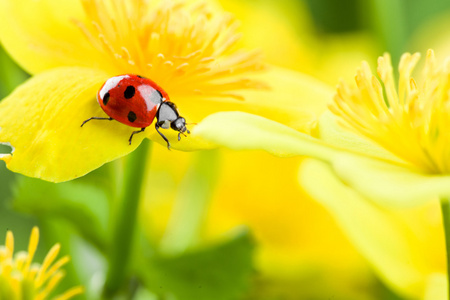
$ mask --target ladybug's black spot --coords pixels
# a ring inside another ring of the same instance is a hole
[[[135,121],[137,117],[135,113],[132,111],[131,110],[128,114],[127,119],[128,117],[129,122],[133,122]]]
[[[135,94],[135,90],[134,86],[130,86],[132,85],[128,86],[127,87],[124,93],[124,97],[127,99],[128,99],[132,98]]]
[[[108,105],[107,104],[110,98],[110,94],[108,93],[106,93],[103,98],[103,100],[102,100],[104,105]]]

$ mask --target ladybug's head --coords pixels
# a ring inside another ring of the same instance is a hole
[[[182,139],[181,138],[181,134],[185,135],[185,132],[189,134],[190,133],[186,126],[186,119],[179,115],[179,114],[175,104],[171,102],[167,101],[161,104],[158,109],[156,116],[157,119],[156,128],[160,127],[166,129],[170,128],[174,130],[179,132],[178,136],[178,140]]]
[[[180,134],[184,134],[184,132],[190,133],[188,129],[186,127],[186,121],[183,117],[179,116],[178,118],[171,123],[171,125],[170,125],[173,130],[179,131],[178,140],[180,140]]]

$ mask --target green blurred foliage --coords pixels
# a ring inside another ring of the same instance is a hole
[[[90,177],[59,184],[51,183],[36,179],[20,176],[17,181],[14,187],[14,209],[26,214],[37,216],[41,219],[54,219],[66,222],[71,223],[86,240],[100,250],[106,251],[106,236],[109,211],[108,200],[107,194],[102,187],[89,180]]]
[[[8,94],[19,84],[21,83],[30,76],[18,66],[8,55],[0,44],[0,99],[4,98]]]
[[[315,23],[315,27],[318,33],[327,34],[336,34],[345,32],[358,30],[362,28],[363,24],[362,16],[357,12],[361,11],[361,1],[357,0],[342,0],[338,1],[332,0],[305,0],[311,14]]]
[[[440,14],[446,11],[450,11],[450,2],[445,0],[344,0],[340,1],[330,0],[305,0],[313,19],[316,30],[316,34],[328,35],[337,34],[343,34],[358,31],[367,31],[371,32],[378,42],[380,47],[380,55],[384,52],[390,52],[392,56],[394,63],[398,62],[401,53],[410,51],[408,48],[408,43],[412,37],[423,24]]]
[[[32,216],[25,216],[16,212],[11,208],[12,192],[12,186],[15,180],[15,174],[6,169],[5,163],[1,161],[0,164],[0,233],[0,240],[3,240],[7,230],[12,230],[15,234],[15,241],[17,249],[27,249],[28,241],[32,226],[37,222]],[[18,85],[28,78],[28,75],[9,57],[0,44],[0,100],[6,96]],[[11,147],[0,144],[0,153],[11,153]],[[43,254],[42,250],[39,247],[37,255],[38,256]]]
[[[238,300],[248,288],[250,275],[254,272],[252,261],[254,243],[248,231],[244,230],[231,239],[227,239],[223,242],[215,245],[203,247],[175,256],[154,256],[148,260],[148,268],[144,274],[147,285],[156,293],[169,299],[186,300]]]

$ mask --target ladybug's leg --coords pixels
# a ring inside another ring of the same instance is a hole
[[[111,117],[107,118],[103,117],[92,117],[88,119],[83,122],[80,127],[83,127],[84,124],[91,120],[108,120],[110,121],[114,119]]]
[[[182,140],[181,139],[181,134],[186,137],[188,136],[183,132],[179,132],[178,135],[178,141]],[[186,130],[188,134],[190,133],[189,130]]]
[[[134,131],[133,131],[129,139],[129,145],[131,145],[132,139],[134,134],[139,133],[144,131],[146,127],[142,128],[140,129],[142,130]]]
[[[157,122],[155,125],[155,127],[156,131],[160,134],[162,138],[166,141],[168,149],[170,150],[170,144],[168,140],[168,139],[157,129],[161,127],[160,126]]]

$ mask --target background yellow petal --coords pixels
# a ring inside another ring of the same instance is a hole
[[[188,122],[193,122],[198,123],[207,116],[213,113],[221,111],[242,111],[256,114],[289,126],[304,132],[309,132],[311,126],[326,109],[328,104],[331,100],[334,93],[333,88],[310,76],[291,70],[270,66],[267,71],[256,73],[251,78],[265,83],[268,87],[267,89],[253,90],[237,90],[235,93],[244,97],[243,101],[238,100],[231,98],[218,98],[194,97],[190,98],[176,95],[176,93],[171,94],[171,100],[175,102],[179,108],[180,114],[186,117]]]
[[[329,210],[353,243],[359,250],[373,265],[385,282],[404,295],[419,297],[423,295],[428,275],[440,268],[443,264],[435,260],[436,256],[444,260],[444,252],[436,253],[436,249],[443,249],[442,230],[438,224],[430,225],[425,225],[422,211],[395,212],[384,210],[376,206],[340,181],[328,164],[314,160],[307,160],[300,167],[299,180],[307,192]],[[441,235],[437,242],[428,244],[430,235],[434,237]],[[438,207],[424,207],[428,212]],[[409,214],[409,218],[402,216],[402,214]]]
[[[325,160],[329,160],[337,154],[337,151],[318,140],[284,125],[262,117],[242,112],[221,112],[209,116],[194,128],[193,135],[194,137],[205,140],[218,146],[223,146],[235,150],[264,150],[276,155],[283,156],[303,155],[312,156]]]
[[[256,46],[263,51],[265,59],[270,63],[311,74],[317,70],[317,62],[316,58],[321,54],[318,50],[320,41],[313,35],[314,27],[310,16],[305,4],[300,1],[280,1],[276,2],[270,1],[257,1],[219,0],[220,4],[228,11],[232,12],[240,20],[241,24],[240,29],[245,37],[240,42],[247,48],[253,48]]]
[[[395,156],[390,152],[381,147],[377,144],[367,139],[348,129],[343,127],[343,125],[338,123],[336,116],[329,111],[327,111],[321,115],[317,126],[314,130],[312,135],[323,141],[338,148],[347,149],[351,149],[352,152],[371,157],[399,163],[404,162]]]
[[[427,285],[425,293],[424,300],[447,300],[448,298],[447,293],[448,295],[447,288],[447,276],[443,273],[441,273],[431,274],[427,282]]]
[[[402,166],[374,159],[348,154],[343,154],[335,157],[332,163],[337,175],[345,182],[353,188],[369,199],[381,205],[389,207],[411,207],[443,197],[450,197],[450,176],[428,174],[418,171],[417,172],[406,165]]]
[[[81,123],[92,116],[107,117],[98,104],[95,97],[98,89],[107,77],[103,72],[85,68],[67,67],[59,68],[36,75],[17,88],[14,92],[0,103],[0,142],[9,142],[15,149],[11,159],[7,164],[8,168],[15,172],[56,182],[72,179],[83,175],[107,162],[124,155],[135,149],[146,135],[138,133],[133,139],[132,146],[127,143],[133,129],[116,121],[91,121],[80,127]]]
[[[63,1],[49,0],[36,1],[30,0],[16,1],[0,0],[0,41],[12,57],[27,71],[33,74],[56,67],[65,66],[82,66],[91,67],[102,66],[105,70],[109,64],[104,63],[101,54],[91,46],[73,21],[77,20],[81,21],[85,19],[80,0],[67,0]]]

